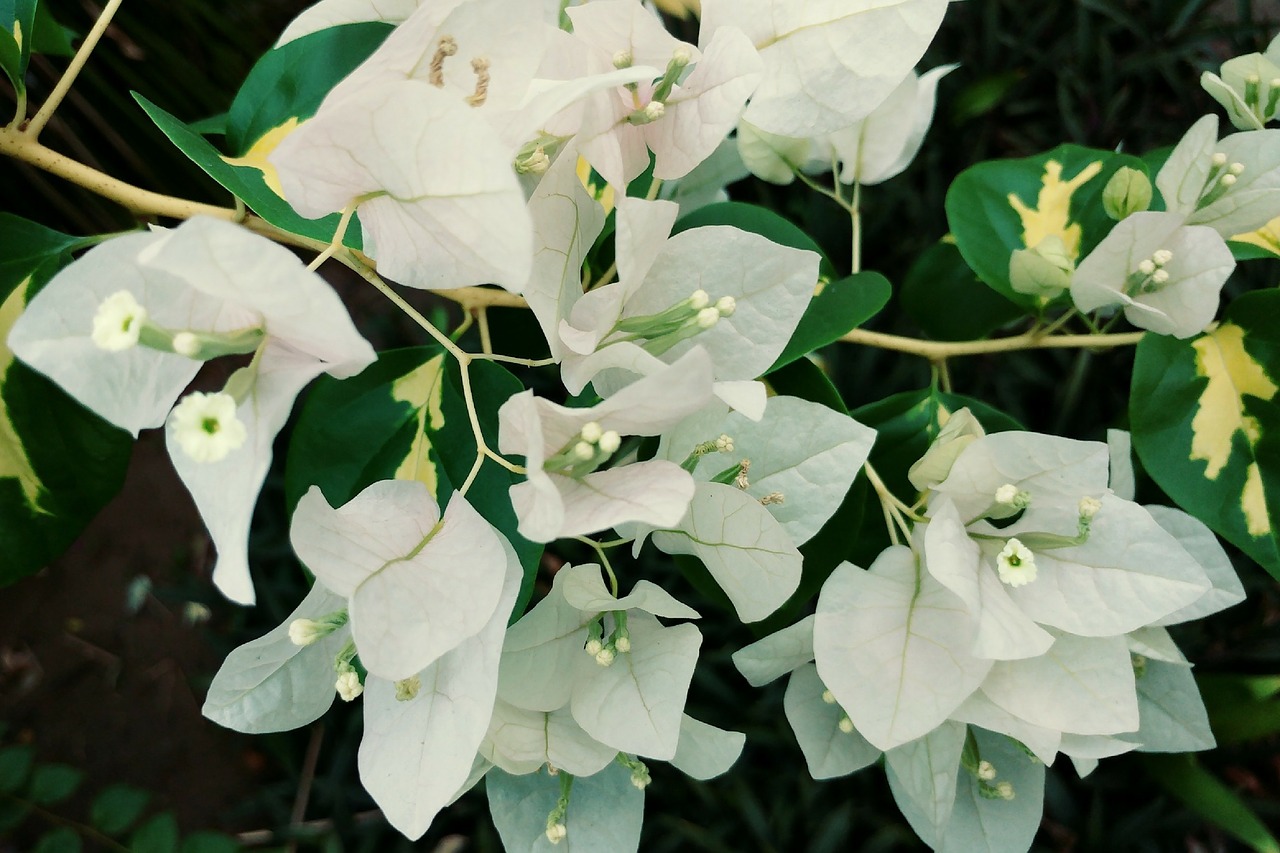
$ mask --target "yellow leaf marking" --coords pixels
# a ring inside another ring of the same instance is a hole
[[[15,20],[13,26],[13,36],[17,46],[21,50],[23,42],[23,35],[20,21]]]
[[[687,20],[691,13],[696,16],[700,16],[700,0],[655,0],[655,4],[660,11],[682,20]]]
[[[41,483],[28,458],[22,442],[13,427],[4,399],[0,395],[0,478],[16,478],[23,493],[28,508],[35,513],[47,512],[38,504],[41,493]],[[2,387],[9,368],[14,359],[13,353],[3,343],[24,307],[26,289],[30,282],[29,277],[18,285],[0,307],[0,387]]]
[[[602,205],[606,216],[613,210],[615,193],[613,187],[607,183],[597,184],[593,178],[599,175],[593,176],[590,164],[580,156],[577,163],[576,172],[579,179],[585,190],[598,202]]]
[[[395,472],[395,479],[424,482],[433,498],[437,495],[438,477],[435,465],[429,458],[430,443],[427,437],[428,428],[433,431],[440,429],[445,422],[441,404],[444,376],[444,355],[440,354],[394,382],[392,386],[392,396],[395,401],[409,403],[416,411],[417,427],[410,450]]]
[[[1070,180],[1062,180],[1062,164],[1054,160],[1048,160],[1045,165],[1041,189],[1038,194],[1035,207],[1031,208],[1014,193],[1007,194],[1008,201],[1020,218],[1023,228],[1022,240],[1026,248],[1033,248],[1048,236],[1058,236],[1062,241],[1069,255],[1073,260],[1079,257],[1081,230],[1079,223],[1070,223],[1070,201],[1075,192],[1102,170],[1102,161],[1096,161],[1089,164]]]
[[[254,143],[242,157],[235,158],[227,157],[222,158],[228,165],[253,168],[262,172],[264,183],[278,196],[283,198],[284,194],[276,169],[267,158],[284,139],[298,127],[300,121],[295,117],[289,119],[280,125],[268,131]]]
[[[1255,231],[1234,235],[1230,240],[1254,245],[1275,255],[1280,256],[1280,217],[1276,217]]]
[[[1193,434],[1190,459],[1207,461],[1205,477],[1214,481],[1229,461],[1234,433],[1241,432],[1252,448],[1260,439],[1260,429],[1256,419],[1244,414],[1243,395],[1249,395],[1268,401],[1280,390],[1244,348],[1244,331],[1240,326],[1225,323],[1194,342],[1197,374],[1208,378],[1208,382],[1199,399],[1199,408],[1192,421]],[[1260,471],[1255,461],[1248,466],[1240,503],[1248,531],[1254,537],[1268,534],[1271,530]]]

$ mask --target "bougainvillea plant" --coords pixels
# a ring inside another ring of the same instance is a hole
[[[517,2],[510,0],[323,0],[296,19],[252,71],[219,127],[191,127],[139,96],[154,125],[235,198],[226,208],[141,191],[42,146],[38,138],[120,3],[111,0],[57,88],[29,118],[24,83],[37,2],[0,4],[0,62],[18,94],[18,112],[0,132],[0,152],[96,190],[153,223],[132,233],[73,237],[4,213],[0,271],[0,517],[8,583],[35,572],[61,550],[110,496],[132,434],[158,427],[218,551],[211,582],[234,603],[255,602],[250,524],[278,434],[310,385],[287,448],[291,542],[311,587],[284,624],[230,654],[210,685],[203,712],[212,722],[251,734],[303,727],[338,701],[364,703],[359,777],[391,825],[412,840],[481,779],[507,849],[636,850],[652,761],[704,780],[731,771],[746,738],[684,713],[707,619],[771,625],[732,656],[740,675],[756,687],[787,675],[784,712],[814,778],[883,772],[907,823],[934,850],[1027,850],[1041,821],[1046,765],[1068,761],[1083,775],[1109,755],[1204,750],[1215,743],[1191,668],[1166,629],[1240,603],[1245,593],[1221,540],[1280,578],[1280,294],[1274,288],[1221,296],[1238,263],[1280,255],[1279,49],[1234,59],[1202,81],[1233,127],[1205,115],[1171,149],[1131,154],[1066,145],[1032,158],[975,164],[953,182],[946,200],[951,257],[1016,311],[973,321],[986,334],[969,341],[929,341],[861,330],[895,288],[861,264],[861,188],[895,178],[924,142],[947,67],[915,71],[949,7],[946,0],[703,0],[696,44],[672,35],[655,9],[636,0]],[[1136,347],[1127,424],[1097,441],[1027,431],[988,404],[951,393],[947,358],[1030,349]],[[811,353],[838,340],[932,360],[936,383],[850,412]],[[846,268],[774,213],[729,201],[724,187],[744,179],[809,185],[848,211],[853,251]],[[327,262],[349,267],[421,327],[423,346],[376,352],[318,269]],[[616,549],[678,564],[701,594],[614,569]],[[525,310],[539,356],[512,355],[487,320],[494,306]],[[434,326],[396,288],[428,289],[462,307],[461,328]],[[569,541],[589,547],[592,561],[561,565],[534,596],[542,555]],[[1133,453],[1175,506],[1135,503]],[[220,389],[190,390],[205,361],[235,366]],[[474,322],[481,332],[475,352],[457,343]]]

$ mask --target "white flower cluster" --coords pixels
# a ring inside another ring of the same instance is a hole
[[[1221,546],[1203,524],[1175,509],[1141,506],[1108,487],[1109,463],[1121,468],[1110,475],[1117,489],[1131,482],[1125,433],[1115,436],[1126,455],[1113,461],[1106,445],[1018,431],[985,435],[962,410],[959,427],[940,437],[912,476],[925,492],[927,512],[914,524],[910,545],[892,545],[867,570],[844,563],[822,588],[816,614],[735,654],[735,663],[756,686],[792,671],[786,698],[786,712],[815,779],[843,775],[870,764],[883,754],[892,792],[915,831],[935,849],[1026,849],[1040,823],[1044,767],[1064,753],[1086,774],[1100,758],[1135,750],[1170,752],[1210,748],[1214,743],[1190,668],[1164,627],[1207,615],[1243,600],[1243,590]]]

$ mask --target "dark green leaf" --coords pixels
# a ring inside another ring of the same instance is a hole
[[[1022,316],[1023,309],[983,283],[967,265],[954,243],[939,242],[927,249],[910,268],[903,282],[900,293],[902,307],[930,338],[947,341],[969,340],[982,338],[1001,326]]]
[[[242,849],[238,842],[232,837],[224,834],[206,831],[193,833],[184,839],[181,846],[181,853],[236,853]]]
[[[16,828],[26,820],[30,810],[30,805],[24,802],[0,798],[0,836]]]
[[[69,57],[75,53],[72,43],[73,32],[59,24],[54,18],[47,5],[42,3],[37,6],[34,24],[34,35],[32,39],[31,50],[35,54]]]
[[[25,784],[30,773],[33,759],[33,751],[29,746],[20,745],[0,749],[0,793],[14,793]]]
[[[225,135],[227,131],[228,114],[224,112],[188,124],[187,129],[202,136],[219,135]]]
[[[178,853],[179,832],[176,819],[171,812],[163,812],[151,817],[132,834],[129,845],[130,853]]]
[[[234,165],[209,142],[178,119],[135,92],[134,97],[157,126],[184,154],[222,186],[244,202],[246,206],[273,225],[296,234],[327,242],[332,239],[340,219],[337,213],[316,220],[305,219],[295,212],[284,199],[268,186],[262,170],[250,165]],[[345,244],[356,249],[361,248],[359,221],[353,217],[344,239]]]
[[[1184,803],[1189,809],[1215,824],[1258,853],[1280,853],[1280,845],[1257,816],[1236,794],[1214,775],[1205,769],[1190,755],[1144,755],[1142,759],[1152,778]]]
[[[793,396],[823,405],[843,413],[848,411],[835,387],[820,367],[808,358],[799,358],[780,368],[773,370],[766,376],[766,380],[776,393]]]
[[[228,111],[226,137],[229,150],[240,156],[266,134],[293,119],[299,121],[314,115],[327,93],[371,54],[393,29],[392,25],[381,22],[368,22],[328,28],[300,38],[265,53],[250,71]]]
[[[1038,298],[1014,291],[1009,279],[1009,264],[1013,250],[1033,247],[1048,235],[1059,235],[1077,262],[1088,254],[1115,225],[1102,208],[1101,193],[1113,173],[1124,165],[1146,172],[1143,162],[1135,157],[1068,144],[1033,157],[980,163],[959,174],[948,191],[945,204],[949,224],[961,254],[980,279],[1013,302],[1032,312],[1039,309]]]
[[[1280,301],[1280,290],[1247,293],[1229,305],[1218,328],[1188,341],[1151,334],[1145,335],[1137,349],[1130,399],[1130,416],[1134,447],[1151,477],[1178,504],[1280,578]]]
[[[90,820],[93,826],[105,834],[114,837],[123,833],[137,821],[150,798],[147,792],[127,785],[117,784],[103,789],[93,800],[90,807]]]
[[[85,773],[75,767],[62,764],[43,764],[36,767],[32,775],[27,796],[37,805],[51,805],[64,801],[73,794],[83,780]]]
[[[44,567],[64,550],[121,486],[133,442],[130,436],[91,413],[45,377],[13,359],[12,353],[0,342],[0,540],[6,543],[6,559],[0,563],[0,585],[11,583]],[[0,214],[0,229],[13,237],[0,252],[0,341],[4,340],[27,300],[71,257],[70,251],[85,242],[16,217]]]
[[[0,64],[18,92],[25,91],[25,77],[35,30],[35,23],[37,0],[4,0],[0,5]]]
[[[33,853],[79,853],[83,848],[83,843],[79,835],[69,827],[57,827],[42,836],[34,849]]]

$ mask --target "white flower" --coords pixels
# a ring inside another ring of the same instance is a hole
[[[236,416],[237,401],[228,394],[193,392],[182,399],[171,414],[169,423],[174,439],[185,454],[197,463],[212,463],[223,459],[231,452],[243,446],[247,435],[246,427]]]
[[[1009,586],[1018,587],[1034,581],[1037,575],[1034,554],[1015,537],[1009,539],[997,556],[996,563],[1000,580]]]
[[[339,698],[346,702],[350,702],[359,697],[364,692],[364,686],[355,670],[346,670],[339,674],[334,686]]]
[[[254,595],[247,559],[248,534],[254,503],[270,464],[272,445],[300,390],[322,371],[338,377],[353,376],[376,358],[372,348],[357,332],[339,298],[325,281],[305,268],[292,252],[238,226],[199,216],[173,229],[127,235],[103,243],[61,271],[31,302],[10,333],[9,344],[16,356],[48,376],[95,413],[136,435],[140,429],[161,425],[202,364],[142,337],[141,345],[105,356],[89,332],[102,302],[125,287],[147,308],[147,329],[160,329],[171,339],[188,332],[211,351],[254,353],[252,364],[236,373],[224,392],[236,401],[234,416],[218,403],[215,434],[199,428],[188,408],[166,433],[174,466],[196,502],[219,553],[213,581],[229,599],[252,604]]]
[[[129,290],[122,290],[114,293],[103,300],[94,316],[91,336],[94,343],[100,348],[109,352],[118,352],[129,349],[137,345],[142,328],[147,323],[148,313]]]
[[[314,619],[296,619],[289,623],[288,634],[290,641],[296,646],[309,646],[328,635],[328,631],[323,630],[322,626]]]

